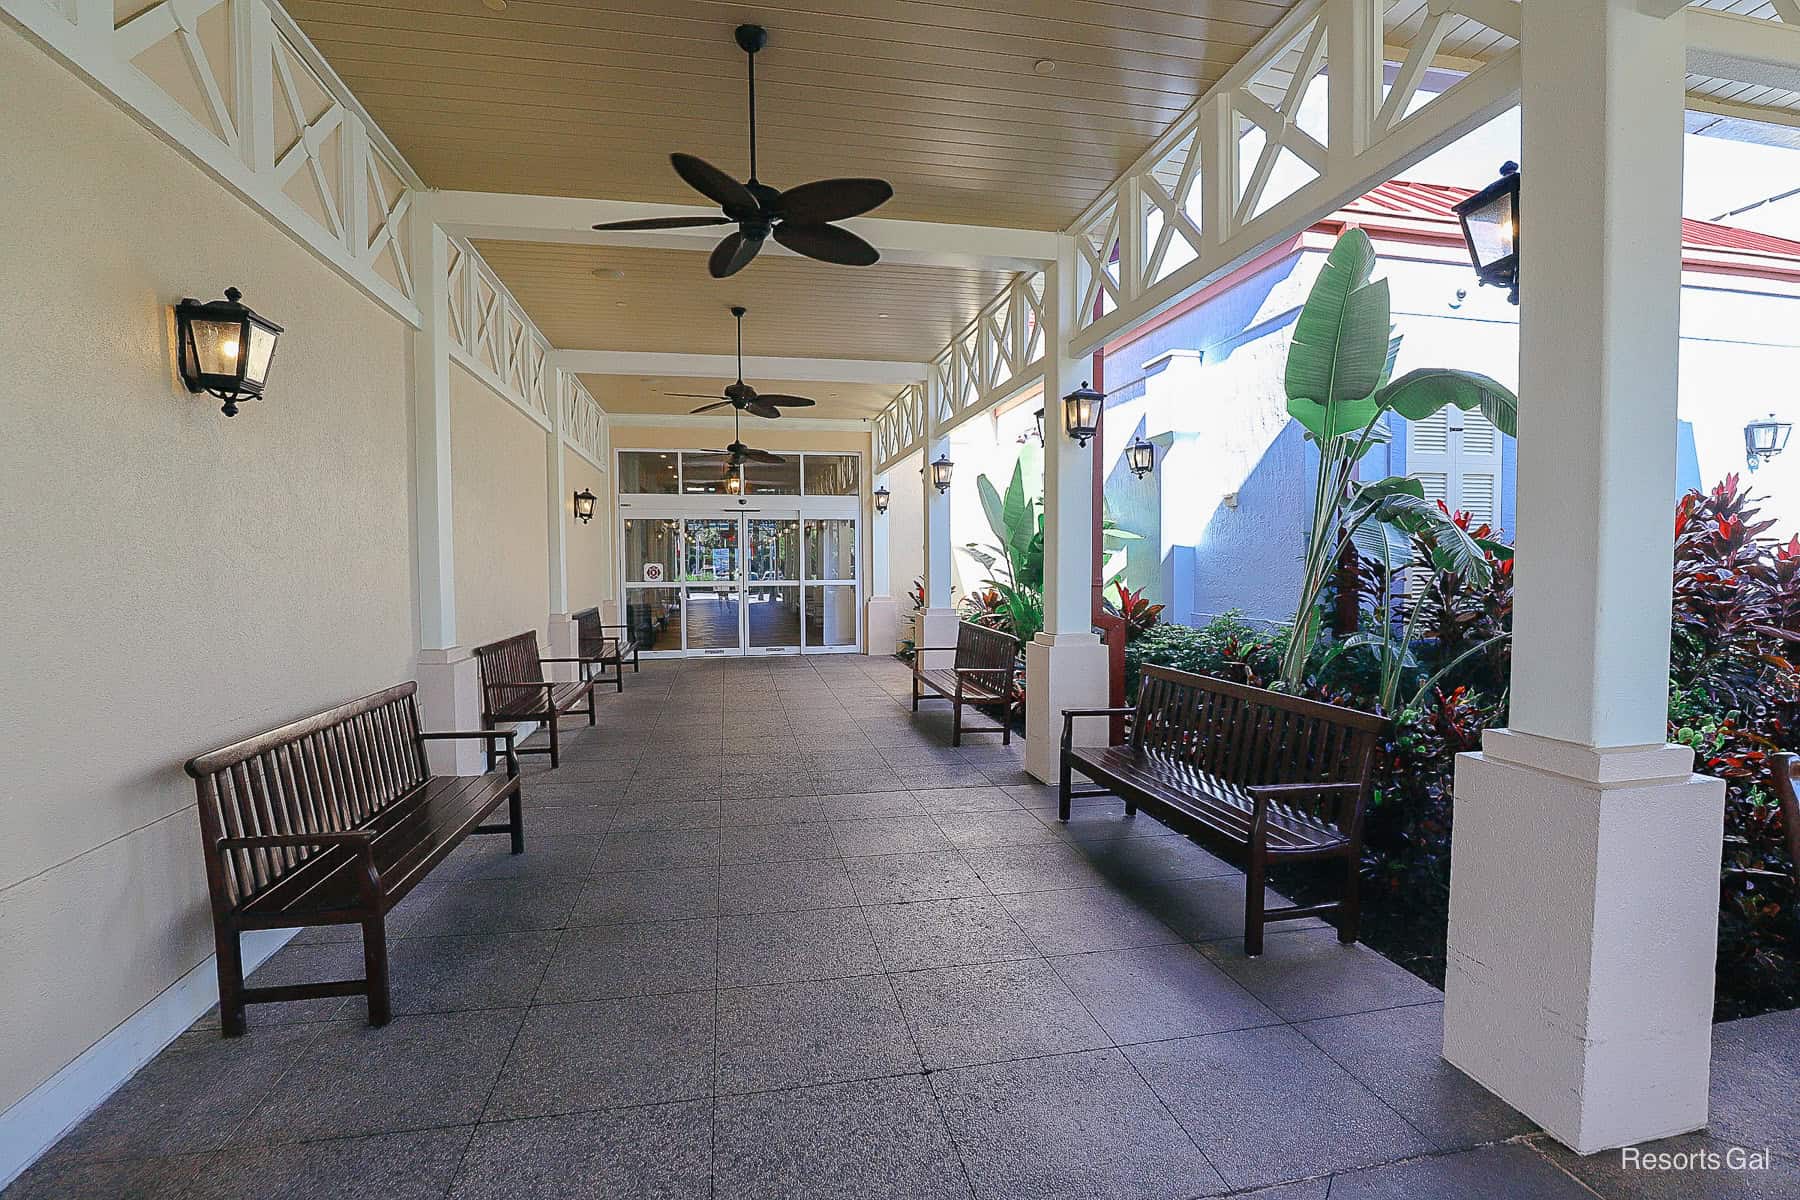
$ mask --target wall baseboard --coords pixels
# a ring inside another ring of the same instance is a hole
[[[211,955],[0,1115],[0,1189],[4,1189],[139,1070],[214,1005],[217,998],[216,959]],[[250,931],[242,935],[242,953],[246,974],[260,965],[296,935],[297,930]]]

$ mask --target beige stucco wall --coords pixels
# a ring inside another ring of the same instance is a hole
[[[414,655],[409,412],[404,325],[5,25],[0,29],[0,258],[6,282],[0,289],[0,563],[0,699],[9,747],[0,808],[0,1110],[11,1105],[207,957],[212,947],[187,756],[412,675]],[[174,377],[170,305],[186,294],[212,299],[229,283],[288,330],[275,359],[269,397],[227,420],[214,399],[190,396]]]
[[[565,526],[568,603],[570,613],[601,605],[614,597],[612,536],[613,523],[609,479],[580,454],[564,448],[564,462],[566,493],[563,516]],[[573,512],[573,494],[585,488],[597,497],[594,520],[586,525],[575,519]]]
[[[529,629],[537,632],[540,645],[547,645],[549,601],[545,430],[463,368],[451,366],[454,555],[458,643],[472,647]]]

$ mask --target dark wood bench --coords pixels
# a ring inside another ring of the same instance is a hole
[[[605,625],[599,608],[593,607],[572,614],[578,630],[578,654],[603,668],[610,667],[612,674],[601,673],[592,677],[599,683],[613,682],[622,694],[624,666],[628,658],[634,674],[639,672],[639,648],[631,629],[625,625]]]
[[[560,765],[559,718],[582,710],[584,702],[589,725],[596,725],[595,680],[590,676],[591,661],[582,657],[562,658],[541,656],[535,632],[527,631],[475,648],[482,691],[482,725],[484,729],[533,721],[545,723],[548,730],[548,747],[517,747],[517,753],[548,753],[553,767]],[[572,682],[547,681],[542,666],[547,663],[579,664],[578,678]],[[489,763],[491,770],[492,754],[490,746]]]
[[[1061,820],[1069,820],[1071,797],[1114,795],[1123,799],[1127,817],[1141,807],[1172,828],[1243,864],[1247,870],[1245,952],[1252,956],[1262,953],[1264,923],[1336,912],[1340,942],[1357,940],[1359,917],[1358,881],[1365,810],[1370,791],[1374,758],[1385,723],[1381,718],[1351,709],[1158,666],[1146,666],[1135,708],[1065,710],[1059,788]],[[1264,885],[1269,862],[1344,859],[1345,883],[1340,901],[1265,910]],[[1129,737],[1124,746],[1073,746],[1076,718],[1129,716]],[[1076,791],[1071,785],[1076,772],[1098,785]]]
[[[442,860],[471,833],[508,833],[514,855],[523,851],[520,779],[512,731],[422,733],[415,703],[416,684],[408,682],[188,760],[185,771],[194,778],[216,939],[222,1033],[229,1037],[244,1033],[246,1004],[366,994],[370,1024],[384,1025],[390,1014],[385,916]],[[244,930],[356,923],[362,925],[365,978],[265,987],[245,987],[239,938]],[[427,742],[461,737],[503,741],[507,773],[468,777],[432,777],[427,763]],[[483,823],[504,802],[510,805],[507,824]]]
[[[1797,899],[1800,899],[1800,796],[1797,792],[1797,784],[1800,780],[1800,756],[1790,752],[1778,752],[1769,756],[1774,788],[1780,806],[1782,823],[1792,872],[1791,882]],[[1800,924],[1800,904],[1792,904],[1789,913]]]
[[[1002,733],[1004,744],[1010,744],[1011,722],[1016,703],[1014,683],[1019,642],[1007,633],[969,622],[960,622],[955,647],[916,647],[913,660],[912,710],[917,713],[921,699],[947,699],[953,706],[953,745],[960,746],[963,732]],[[968,705],[1002,707],[999,723],[993,726],[964,726],[963,709]],[[924,668],[925,655],[934,653],[954,653],[953,665],[945,668]],[[921,688],[936,694],[932,696],[922,695]]]

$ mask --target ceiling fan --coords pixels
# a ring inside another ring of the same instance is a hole
[[[786,463],[786,459],[781,456],[745,445],[741,440],[741,434],[738,427],[741,409],[734,409],[734,440],[725,449],[704,449],[702,453],[726,455],[728,459],[722,479],[726,491],[734,494],[741,493],[743,489],[742,465],[748,461],[776,465]]]
[[[772,393],[760,393],[743,381],[742,350],[742,320],[748,310],[742,306],[732,306],[730,310],[737,321],[737,355],[738,377],[735,383],[726,386],[722,393],[724,398],[691,410],[692,414],[704,413],[728,404],[740,411],[747,411],[764,418],[778,418],[782,407],[812,407],[816,401],[803,397]],[[679,398],[698,398],[712,400],[711,396],[700,394],[668,393]]]
[[[890,200],[894,191],[887,181],[870,178],[845,178],[821,180],[780,191],[757,180],[755,81],[754,56],[767,44],[767,31],[761,26],[746,23],[735,28],[735,40],[748,56],[750,178],[742,184],[698,157],[677,152],[670,156],[673,167],[685,182],[721,207],[724,216],[650,218],[603,223],[592,227],[598,231],[657,230],[736,224],[739,229],[722,240],[709,257],[709,272],[715,279],[730,276],[749,264],[769,236],[794,253],[835,264],[867,267],[879,261],[879,252],[862,238],[829,222],[859,216]]]

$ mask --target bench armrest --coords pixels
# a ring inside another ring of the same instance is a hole
[[[421,741],[462,739],[483,739],[491,743],[496,740],[503,740],[508,766],[508,776],[516,777],[519,773],[519,765],[515,746],[517,733],[515,729],[499,730],[421,732],[419,736]]]
[[[1065,749],[1072,748],[1073,723],[1076,718],[1089,717],[1104,717],[1133,716],[1136,711],[1135,707],[1119,707],[1067,709],[1063,711],[1063,727],[1062,744]]]
[[[262,835],[226,838],[215,844],[222,851],[245,850],[274,850],[294,848],[345,846],[354,851],[359,865],[358,888],[364,903],[374,909],[379,909],[381,890],[380,877],[374,861],[372,849],[374,834],[366,830],[282,835]]]
[[[1356,838],[1362,822],[1364,793],[1363,786],[1360,782],[1302,782],[1298,783],[1247,786],[1245,790],[1255,804],[1256,820],[1262,821],[1270,802],[1285,802],[1291,798],[1338,798],[1336,822],[1345,834]],[[1353,811],[1345,813],[1346,801],[1355,803]]]
[[[539,658],[540,663],[591,663],[597,660],[593,657],[583,656],[574,656],[570,657],[543,657]]]

